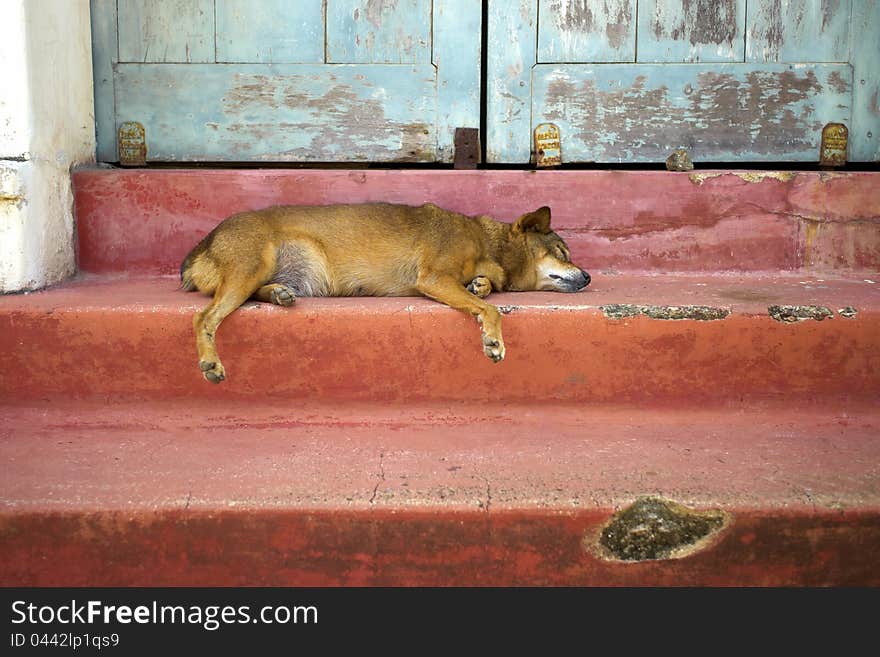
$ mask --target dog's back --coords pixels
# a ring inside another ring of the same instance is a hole
[[[245,267],[269,270],[268,283],[281,283],[294,289],[298,296],[407,296],[419,294],[416,286],[419,264],[426,259],[442,269],[443,258],[452,255],[479,258],[487,248],[485,232],[477,220],[430,205],[417,207],[377,203],[368,204],[320,206],[280,206],[234,215],[223,221],[188,254],[181,266],[181,279],[183,288],[213,294],[227,272]]]

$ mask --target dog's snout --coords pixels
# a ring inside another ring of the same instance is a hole
[[[590,284],[591,278],[589,273],[575,266],[569,266],[562,270],[557,269],[558,273],[550,271],[545,271],[543,281],[539,289],[553,290],[563,292],[576,292],[582,290]]]

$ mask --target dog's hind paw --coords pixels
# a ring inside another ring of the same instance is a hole
[[[199,367],[206,380],[217,385],[225,379],[225,370],[220,362],[199,361]]]
[[[492,292],[492,285],[489,279],[483,276],[476,276],[467,287],[467,290],[479,298],[483,298]]]
[[[484,332],[482,335],[483,350],[486,356],[495,363],[502,361],[505,356],[505,346],[501,338],[493,338]]]

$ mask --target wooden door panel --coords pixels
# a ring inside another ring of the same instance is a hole
[[[488,0],[487,161],[524,164],[532,160],[533,129],[542,122],[555,122],[561,127],[562,162],[664,162],[674,148],[688,148],[696,162],[818,162],[821,128],[828,122],[843,122],[850,128],[849,162],[880,161],[880,74],[876,64],[880,50],[880,0],[637,0],[633,3],[580,0]],[[622,16],[631,16],[636,26],[631,58],[628,50],[609,47],[609,34],[618,34]]]
[[[537,65],[533,70],[533,94],[532,115],[534,123],[555,122],[561,130],[566,161],[629,162],[662,162],[675,148],[686,147],[697,161],[778,161],[782,152],[792,159],[817,159],[822,125],[832,120],[850,124],[851,69],[848,65],[830,64],[796,65],[708,64],[668,66],[657,64],[631,65]]]
[[[740,62],[744,60],[744,37],[743,30],[745,22],[746,0],[640,0],[638,10],[638,62]]]
[[[486,147],[488,162],[521,163],[529,162],[531,145],[531,88],[532,70],[537,60],[538,0],[515,0],[511,2],[489,0],[487,59],[487,124]]]
[[[431,61],[431,22],[432,0],[327,0],[327,63],[427,63]]]
[[[117,131],[123,122],[141,122],[146,132],[147,161],[452,162],[455,128],[480,126],[480,86],[482,10],[478,0],[134,0],[91,0],[98,159],[117,162]]]
[[[601,3],[588,0],[539,0],[538,9],[541,28],[538,33],[538,62],[635,62],[636,0],[605,0]]]
[[[116,96],[116,114],[119,121],[136,120],[145,125],[149,159],[163,161],[287,161],[381,161],[428,162],[437,158],[436,75],[433,65],[381,65],[211,64],[181,66],[121,64],[116,66],[115,85],[126,92]]]
[[[880,68],[877,63],[880,58],[880,0],[856,0],[853,5],[852,32],[852,42],[850,60],[853,67],[853,122],[849,133],[850,137],[849,158],[855,161],[865,161],[880,162]]]
[[[782,3],[778,0],[751,0],[748,4],[746,54],[746,61],[765,62],[848,62],[850,42],[849,31],[851,11],[850,0],[790,0]],[[875,51],[880,57],[880,46],[875,40]],[[866,0],[855,0],[860,4]]]
[[[98,161],[111,162],[118,162],[117,139],[117,128],[115,110],[114,68],[119,61],[118,40],[118,16],[116,0],[91,0],[90,7],[91,31],[92,35],[94,102],[96,130],[96,157]]]
[[[127,62],[174,63],[212,62],[215,58],[214,45],[214,0],[118,0],[119,61]]]
[[[216,0],[216,61],[222,63],[324,63],[324,24],[322,0],[299,0],[295,2],[283,0]]]

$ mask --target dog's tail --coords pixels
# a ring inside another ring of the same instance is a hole
[[[181,287],[183,290],[188,292],[196,290],[197,288],[192,276],[192,267],[195,256],[195,250],[192,250],[186,257],[181,264],[180,269],[180,275]]]
[[[204,260],[200,256],[208,250],[213,234],[212,232],[196,245],[183,260],[180,266],[180,274],[181,288],[187,292],[199,289],[200,287],[196,279],[196,267],[197,261]]]

